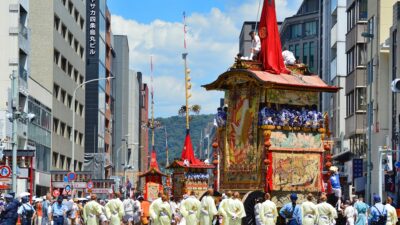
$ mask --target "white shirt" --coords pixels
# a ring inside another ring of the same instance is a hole
[[[254,39],[252,39],[252,48],[255,52],[259,52],[261,48],[261,43],[260,39],[258,35],[255,35]]]
[[[282,53],[282,54],[284,61],[285,65],[293,65],[295,63],[296,59],[294,55],[291,51],[285,50]]]

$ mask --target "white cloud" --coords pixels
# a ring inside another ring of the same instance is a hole
[[[193,13],[187,17],[188,31],[187,35],[188,57],[188,65],[191,70],[192,84],[193,88],[191,102],[202,106],[202,113],[215,113],[215,109],[219,104],[219,98],[224,95],[220,92],[206,92],[200,85],[213,81],[233,63],[234,56],[238,53],[238,39],[243,21],[256,21],[259,0],[247,0],[238,7],[228,9],[224,12],[217,8],[212,8],[207,14]],[[154,73],[154,81],[156,116],[167,116],[176,115],[180,106],[184,104],[184,76],[183,61],[181,55],[183,51],[183,25],[179,22],[168,22],[156,19],[149,24],[143,24],[133,20],[129,20],[117,15],[112,15],[112,30],[114,34],[124,34],[128,36],[130,51],[130,67],[143,73],[145,82],[149,83],[150,63],[150,55],[153,55]],[[288,4],[288,0],[276,0],[278,19],[293,15],[295,11]],[[300,0],[292,0],[291,5],[295,4],[299,5]]]

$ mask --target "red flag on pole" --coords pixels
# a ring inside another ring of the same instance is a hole
[[[259,25],[259,31],[258,31],[261,42],[260,60],[263,64],[264,70],[271,73],[276,74],[282,74],[280,73],[290,74],[290,72],[285,66],[282,55],[282,50],[280,36],[278,29],[276,16],[275,5],[275,0],[264,0],[264,2]]]

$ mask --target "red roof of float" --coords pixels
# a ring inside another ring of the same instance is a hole
[[[245,76],[249,78],[253,78],[255,81],[263,83],[263,85],[278,89],[286,89],[303,90],[321,92],[337,92],[340,88],[333,86],[327,85],[319,76],[315,75],[309,75],[287,74],[274,74],[264,71],[260,71],[245,69],[232,69],[222,74],[213,82],[209,84],[203,85],[207,90],[224,90],[229,89],[229,80]]]
[[[205,164],[207,163],[202,162],[198,164],[189,164],[189,166],[186,166],[184,163],[184,161],[178,160],[177,160],[170,164],[169,168],[181,167],[184,168],[196,168],[203,169],[211,169],[215,168],[214,165],[210,164]]]
[[[139,177],[147,176],[152,175],[154,175],[167,176],[159,170],[159,167],[157,161],[156,152],[153,148],[151,155],[150,165],[149,170],[139,175]]]
[[[272,74],[268,72],[262,71],[252,71],[258,79],[259,79],[264,82],[275,84],[291,86],[305,87],[310,88],[322,88],[331,89],[336,91],[338,88],[334,86],[330,86],[325,83],[319,76],[315,75],[300,75],[282,74],[278,75]]]
[[[181,159],[182,160],[175,160],[172,164],[167,167],[171,168],[177,167],[192,168],[214,168],[214,166],[209,164],[204,163],[195,156],[189,132],[186,135],[184,145],[182,150]]]

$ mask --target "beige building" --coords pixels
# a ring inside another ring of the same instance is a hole
[[[390,29],[393,19],[393,6],[396,0],[387,0],[383,1],[368,1],[368,27],[367,31],[369,35],[367,38],[367,98],[368,107],[367,111],[372,115],[370,122],[367,122],[366,130],[367,132],[367,145],[371,142],[371,156],[372,166],[371,189],[370,194],[374,193],[378,193],[378,171],[379,167],[378,152],[378,146],[386,146],[390,145],[389,140],[391,120],[389,116],[390,114],[389,106],[391,93],[390,86],[391,78],[389,74],[389,47]],[[369,132],[371,132],[371,140],[369,138]]]
[[[86,12],[85,1],[79,0],[36,0],[30,2],[30,8],[31,12],[30,21],[30,25],[32,32],[31,37],[31,78],[49,92],[52,96],[50,101],[52,112],[51,145],[51,153],[49,161],[51,170],[65,170],[72,169],[73,162],[72,155],[72,144],[75,144],[75,152],[76,170],[78,171],[82,169],[84,155],[84,132],[85,92],[84,88],[79,88],[76,93],[75,109],[72,102],[74,89],[85,81],[85,22]],[[72,114],[76,113],[76,122],[74,131],[72,129]],[[75,140],[72,140],[72,131],[75,132]]]

